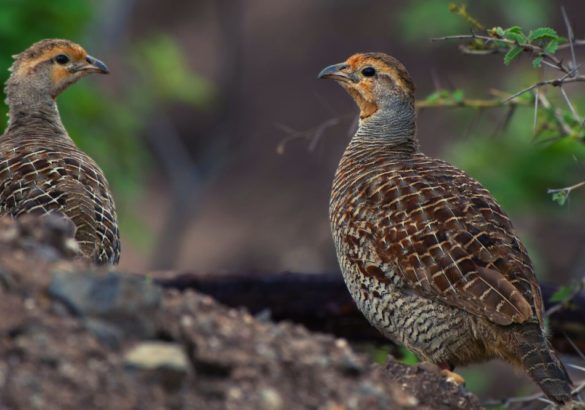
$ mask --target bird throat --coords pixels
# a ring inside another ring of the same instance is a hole
[[[370,117],[376,113],[379,108],[377,104],[371,99],[365,98],[359,91],[352,87],[344,86],[347,91],[353,98],[360,110],[360,121]]]
[[[400,153],[413,153],[418,152],[419,145],[416,135],[416,113],[413,101],[405,98],[398,97],[385,104],[381,105],[375,113],[366,118],[360,118],[359,127],[353,139],[357,143],[362,142],[370,144],[382,145]]]
[[[59,114],[56,102],[47,92],[40,92],[34,84],[30,84],[24,80],[12,78],[6,83],[5,92],[6,96],[6,102],[9,108],[8,118],[9,118],[5,134],[10,131],[28,129],[37,127],[50,128],[57,135],[67,135]],[[24,131],[23,136],[28,135]]]

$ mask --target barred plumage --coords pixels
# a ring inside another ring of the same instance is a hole
[[[76,228],[76,237],[84,257],[98,264],[117,263],[120,255],[120,245],[115,206],[106,178],[97,164],[77,147],[68,135],[61,121],[54,98],[76,80],[92,72],[106,73],[108,68],[104,64],[90,56],[79,46],[66,40],[42,40],[16,57],[11,76],[6,85],[7,103],[9,107],[9,123],[5,132],[0,138],[0,214],[7,214],[16,217],[29,213],[44,214],[60,214],[71,220]],[[56,56],[65,56],[67,60],[63,65],[57,61],[66,61]]]
[[[341,268],[349,290],[367,319],[387,336],[405,345],[422,358],[447,368],[500,357],[524,368],[553,401],[560,403],[570,400],[570,380],[543,334],[543,306],[539,287],[527,252],[515,233],[511,222],[488,191],[462,171],[443,161],[427,157],[419,151],[415,130],[414,87],[404,66],[393,58],[379,53],[356,54],[343,63],[328,67],[319,76],[337,80],[354,98],[360,109],[360,126],[344,153],[334,178],[330,206],[331,227]]]

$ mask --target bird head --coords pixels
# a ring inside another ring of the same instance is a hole
[[[404,65],[393,57],[383,53],[359,53],[352,56],[344,62],[326,67],[319,73],[318,78],[332,79],[342,86],[354,99],[360,110],[360,118],[364,120],[381,110],[391,108],[396,102],[414,104],[414,85]]]
[[[79,45],[68,40],[54,39],[46,39],[36,43],[23,52],[14,56],[15,61],[10,69],[12,73],[9,81],[17,84],[28,89],[32,88],[37,92],[49,95],[53,98],[57,97],[62,91],[79,79],[92,73],[108,74],[110,69],[102,62],[91,56]]]

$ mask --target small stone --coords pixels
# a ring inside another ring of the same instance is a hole
[[[340,361],[340,367],[343,372],[348,375],[356,377],[363,373],[365,369],[364,365],[358,361],[357,357],[350,353],[344,354]]]
[[[241,399],[243,395],[242,390],[236,387],[231,387],[230,389],[229,387],[227,394],[230,399],[235,400],[239,400]]]
[[[113,272],[103,274],[92,272],[59,272],[54,275],[48,291],[51,295],[66,305],[71,311],[85,318],[98,319],[118,328],[125,336],[145,338],[154,336],[155,328],[153,317],[160,303],[162,296],[162,289],[150,281],[137,276]]]
[[[0,391],[2,387],[3,388],[6,383],[7,379],[8,367],[6,364],[0,363]]]
[[[113,349],[118,349],[122,342],[124,338],[122,330],[117,327],[112,325],[109,323],[99,319],[89,318],[85,320],[85,325],[88,330],[95,336],[100,343]]]
[[[401,389],[397,386],[393,385],[391,388],[393,394],[393,398],[396,403],[404,407],[415,407],[419,405],[419,400],[414,396],[408,393]]]
[[[341,338],[337,339],[336,338],[335,343],[336,347],[342,349],[346,349],[348,346],[348,344],[346,340]]]
[[[165,367],[186,372],[189,366],[187,357],[184,351],[180,345],[174,343],[154,342],[145,342],[137,345],[125,355],[125,363],[130,366],[146,369],[155,369]]]
[[[193,323],[193,319],[190,317],[186,315],[183,315],[180,320],[180,323],[183,328],[187,328],[191,327]]]
[[[149,381],[160,384],[170,391],[175,391],[181,388],[189,372],[189,361],[184,351],[180,345],[172,343],[154,342],[145,342],[138,345],[126,353],[124,360],[128,369],[139,372],[140,375]]]
[[[0,291],[0,312],[3,312],[0,316],[0,334],[5,334],[22,325],[26,320],[27,315],[25,305],[20,298],[12,294],[6,294]]]
[[[279,392],[274,389],[269,387],[270,388],[265,388],[261,390],[260,395],[260,406],[262,410],[279,410],[283,408],[283,400]]]

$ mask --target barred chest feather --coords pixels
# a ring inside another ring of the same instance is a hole
[[[430,158],[420,153],[404,156],[385,151],[378,146],[361,145],[358,150],[353,142],[342,158],[334,179],[330,205],[331,228],[340,265],[348,288],[360,309],[372,324],[389,337],[402,343],[419,354],[436,362],[443,359],[462,363],[472,358],[453,358],[459,354],[462,341],[478,340],[474,327],[478,306],[485,306],[497,321],[518,314],[532,314],[524,298],[531,298],[531,286],[524,273],[531,270],[530,262],[521,244],[511,233],[511,223],[489,193],[479,183],[448,163]],[[492,270],[505,271],[515,287],[503,288],[506,298],[501,298],[502,281],[491,284],[477,277]],[[462,309],[450,302],[457,298]],[[518,313],[518,307],[529,310]]]

